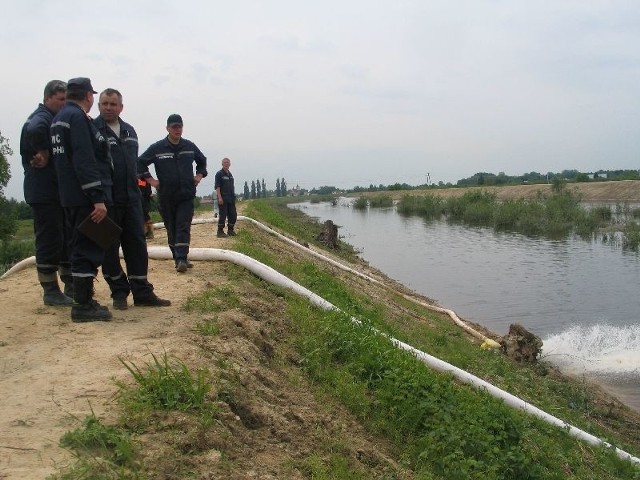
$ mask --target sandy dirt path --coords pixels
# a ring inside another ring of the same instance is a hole
[[[220,266],[213,262],[201,262],[185,274],[177,274],[172,261],[158,261],[150,260],[149,277],[157,294],[172,301],[172,306],[164,308],[147,308],[130,306],[126,311],[111,310],[114,317],[111,322],[77,324],[70,322],[70,308],[44,306],[34,266],[0,281],[0,389],[2,412],[0,423],[0,478],[23,479],[43,478],[53,472],[53,466],[69,459],[69,453],[57,445],[62,434],[78,425],[73,416],[83,419],[92,407],[99,416],[109,416],[109,399],[117,390],[112,379],[116,377],[123,378],[123,366],[119,358],[138,361],[151,353],[181,353],[192,348],[189,339],[191,322],[181,321],[187,314],[179,308],[186,298],[209,285]],[[213,233],[214,225],[194,225],[192,232],[192,246],[225,248],[222,243],[230,239],[217,239]],[[96,297],[102,304],[111,306],[108,287],[100,275],[96,287]],[[156,230],[156,238],[150,243],[166,246],[165,230]]]

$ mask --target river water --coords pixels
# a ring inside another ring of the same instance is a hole
[[[567,373],[586,376],[611,389],[626,403],[640,411],[640,297],[637,292],[640,287],[640,256],[616,246],[574,238],[559,240],[530,238],[517,234],[497,233],[487,228],[472,228],[399,215],[394,208],[358,210],[350,208],[350,199],[340,199],[337,205],[308,202],[292,205],[320,221],[331,220],[339,227],[339,235],[361,253],[361,257],[379,270],[417,292],[456,312],[460,317],[483,325],[500,335],[506,334],[511,323],[520,323],[544,340],[543,357]]]

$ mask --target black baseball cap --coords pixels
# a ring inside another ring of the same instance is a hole
[[[183,125],[183,122],[182,117],[178,114],[170,114],[167,120],[167,126],[176,125],[176,124]]]
[[[70,79],[67,83],[67,89],[75,89],[90,92],[97,94],[98,92],[93,89],[90,79],[85,77],[79,77]]]

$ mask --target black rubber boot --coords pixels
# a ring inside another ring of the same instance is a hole
[[[228,231],[227,235],[230,236],[235,236],[236,234],[235,229],[234,231],[234,226],[228,226]]]
[[[42,287],[44,292],[43,297],[44,304],[50,306],[68,306],[73,304],[73,299],[67,296],[60,290],[59,285],[57,281],[50,282],[41,282]]]
[[[68,297],[72,299],[74,298],[73,287],[73,279],[72,275],[61,274],[60,277],[64,285],[64,294]]]
[[[144,297],[138,298],[134,298],[134,305],[138,307],[140,306],[149,307],[161,307],[170,306],[171,302],[168,300],[159,298],[155,293],[151,292],[152,293]]]
[[[177,272],[182,273],[186,272],[188,268],[187,262],[184,260],[178,260],[176,264],[176,268]]]
[[[79,323],[99,321],[111,321],[112,315],[108,308],[101,305],[93,299],[93,277],[74,277],[74,298],[75,302],[72,307],[71,312],[71,318],[74,323]]]
[[[224,231],[223,227],[218,227],[217,233],[217,237],[219,238],[223,238],[228,236],[227,235]]]
[[[113,297],[113,308],[119,310],[127,310],[128,308],[127,297],[118,296],[114,296],[116,297]]]
[[[82,323],[100,321],[109,321],[113,318],[111,312],[107,309],[102,308],[97,302],[93,301],[89,304],[73,304],[71,314],[72,322],[77,323]]]

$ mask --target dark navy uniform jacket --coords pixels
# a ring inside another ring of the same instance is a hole
[[[230,171],[226,173],[223,168],[216,173],[215,178],[215,182],[214,189],[220,187],[220,192],[224,202],[227,202],[231,203],[235,202],[235,195],[234,180],[233,176]]]
[[[127,205],[131,202],[138,202],[141,196],[137,181],[138,139],[135,129],[129,124],[120,119],[120,134],[119,138],[107,124],[102,116],[98,116],[93,122],[96,127],[109,143],[111,159],[113,164],[113,200],[115,205]]]
[[[95,127],[90,119],[78,104],[68,101],[54,118],[51,127],[51,141],[55,166],[58,178],[61,206],[67,207],[92,206],[96,203],[112,204],[112,165],[107,140]]]
[[[142,179],[152,176],[148,170],[148,166],[154,163],[157,179],[160,183],[159,194],[166,199],[171,198],[177,201],[182,201],[194,198],[196,193],[196,187],[193,180],[193,163],[196,163],[196,174],[201,174],[203,178],[207,176],[206,163],[206,158],[194,143],[182,137],[177,145],[172,144],[167,137],[151,145],[139,158],[139,174]]]
[[[20,141],[20,152],[25,175],[23,184],[25,201],[30,204],[42,203],[53,204],[59,204],[58,181],[54,165],[50,141],[50,127],[55,114],[41,103],[38,108],[29,116],[22,129]],[[39,150],[49,150],[49,161],[46,167],[40,168],[34,168],[30,164],[33,157]]]

